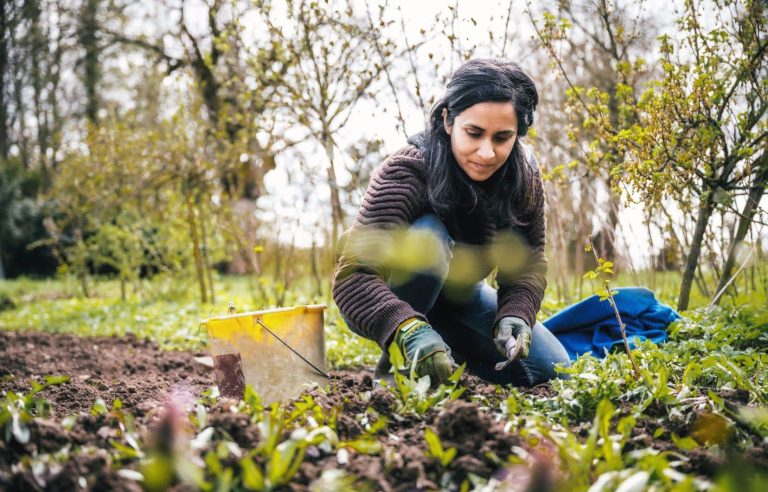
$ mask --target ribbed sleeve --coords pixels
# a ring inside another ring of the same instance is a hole
[[[425,212],[426,199],[424,177],[424,163],[421,151],[416,146],[408,146],[394,154],[374,172],[353,226],[346,232],[333,283],[332,295],[340,311],[351,324],[351,328],[360,335],[375,341],[384,349],[399,324],[411,317],[426,319],[423,313],[418,313],[408,304],[395,296],[386,283],[388,273],[385,268],[360,258],[359,251],[366,249],[366,241],[377,241],[377,236],[369,233],[407,226]]]
[[[546,217],[545,210],[545,199],[543,185],[535,158],[531,152],[529,156],[532,165],[536,170],[530,187],[533,193],[536,206],[534,211],[528,219],[525,227],[514,228],[513,232],[523,237],[528,248],[528,256],[524,269],[512,278],[497,277],[499,287],[498,292],[498,308],[494,326],[502,317],[513,316],[521,318],[532,327],[536,320],[536,315],[540,308],[547,282],[546,277],[548,267],[545,251]]]

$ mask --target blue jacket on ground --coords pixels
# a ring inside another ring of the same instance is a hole
[[[623,345],[620,328],[609,300],[600,301],[599,296],[595,295],[561,310],[542,323],[561,341],[572,360],[585,353],[591,352],[595,357],[602,358],[615,345]],[[669,324],[680,317],[676,311],[656,299],[652,291],[641,287],[614,288],[614,299],[625,326],[627,337],[632,349],[635,345],[632,339],[637,338],[641,340],[649,339],[656,343],[664,342],[668,337],[666,329]]]

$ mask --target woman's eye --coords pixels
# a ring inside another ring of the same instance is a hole
[[[506,142],[512,137],[495,137],[495,140],[501,143]]]
[[[467,132],[468,135],[473,138],[478,138],[483,134],[479,133],[471,132]]]

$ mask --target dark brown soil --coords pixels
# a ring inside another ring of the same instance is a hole
[[[51,403],[50,416],[30,423],[30,441],[23,446],[14,440],[0,439],[0,489],[23,490],[77,490],[79,477],[85,478],[89,490],[141,490],[137,483],[119,476],[114,469],[107,453],[88,453],[72,454],[58,474],[47,473],[36,478],[27,472],[10,473],[10,467],[24,455],[53,453],[62,449],[86,446],[111,449],[110,440],[116,438],[118,414],[93,416],[90,412],[96,400],[101,398],[110,409],[115,399],[120,399],[124,412],[134,415],[137,421],[149,420],[162,407],[162,403],[170,398],[194,401],[202,391],[214,384],[212,371],[194,362],[195,354],[160,350],[155,343],[132,336],[117,338],[87,338],[70,335],[29,332],[0,332],[0,391],[28,392],[33,381],[42,382],[47,375],[65,375],[70,377],[69,382],[49,387],[39,395]],[[70,431],[62,427],[61,420],[70,415],[78,416]]]
[[[50,387],[40,394],[52,404],[50,416],[30,422],[30,441],[23,445],[0,436],[0,490],[75,490],[84,487],[88,490],[142,490],[136,482],[117,473],[122,468],[135,468],[135,459],[115,463],[113,442],[122,441],[119,429],[132,424],[149,452],[167,452],[180,436],[193,437],[196,428],[185,416],[202,392],[214,384],[213,370],[194,362],[195,354],[159,350],[156,344],[130,336],[121,338],[86,338],[59,334],[0,332],[0,391],[28,392],[32,381],[42,381],[45,375],[68,375],[71,381]],[[302,466],[285,490],[305,490],[327,470],[342,470],[355,479],[353,489],[391,491],[454,488],[473,475],[515,484],[515,490],[557,490],[562,483],[557,471],[559,460],[556,445],[544,439],[532,444],[505,429],[506,421],[498,421],[492,412],[509,395],[507,390],[465,374],[461,383],[469,389],[460,399],[420,416],[393,415],[399,404],[389,390],[374,387],[370,370],[332,372],[329,388],[319,388],[308,393],[322,409],[324,419],[334,414],[336,434],[341,441],[354,441],[366,433],[364,420],[388,419],[388,425],[372,435],[387,451],[372,456],[349,449],[348,454],[324,451],[312,445],[307,449]],[[221,399],[207,411],[207,425],[216,430],[203,452],[214,450],[222,440],[234,441],[245,453],[263,442],[259,428],[246,413],[232,412],[233,400]],[[661,438],[652,438],[659,424],[655,418],[639,419],[626,450],[650,447],[663,451],[676,451],[670,432],[680,433],[681,429],[666,428]],[[718,457],[704,449],[690,453],[682,471],[712,477],[731,459]],[[59,452],[63,449],[71,451],[61,466],[33,475],[29,468],[17,466],[22,457]],[[427,427],[439,435],[443,448],[456,448],[457,455],[446,468],[428,454],[424,437]],[[755,446],[738,456],[752,466],[766,467],[767,446],[755,438]],[[532,458],[533,466],[506,466],[513,448],[524,448]],[[544,399],[555,395],[549,384],[517,390]],[[94,416],[90,411],[97,397],[105,401],[109,411]],[[592,422],[572,425],[572,433],[587,434]],[[76,416],[70,429],[63,427],[62,418]],[[744,394],[720,395],[742,403]],[[119,397],[123,410],[111,410],[111,403]],[[229,457],[226,466],[239,467],[238,460]],[[287,406],[286,413],[297,409],[300,401]]]
[[[98,397],[110,405],[115,398],[122,400],[123,408],[141,416],[173,393],[185,392],[195,396],[215,383],[212,371],[194,363],[194,355],[186,352],[162,351],[154,342],[138,339],[134,336],[99,338],[86,338],[72,335],[13,331],[0,333],[0,390],[28,391],[31,379],[41,381],[45,375],[65,375],[70,377],[70,382],[49,388],[44,395],[52,404],[54,418],[89,411]]]

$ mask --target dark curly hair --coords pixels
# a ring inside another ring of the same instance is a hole
[[[538,94],[534,83],[523,71],[517,63],[492,59],[474,59],[464,64],[452,75],[445,94],[433,107],[426,127],[423,150],[427,167],[427,187],[428,199],[435,212],[444,217],[459,208],[481,206],[495,223],[523,226],[537,205],[537,195],[532,189],[538,177],[534,159],[527,157],[519,138],[525,136],[534,121],[534,114],[538,101]],[[452,125],[456,116],[471,106],[485,101],[510,102],[515,106],[518,123],[517,138],[509,157],[502,167],[486,182],[478,183],[471,180],[458,165],[451,149],[450,137],[444,128],[443,109],[447,111],[447,124]]]

